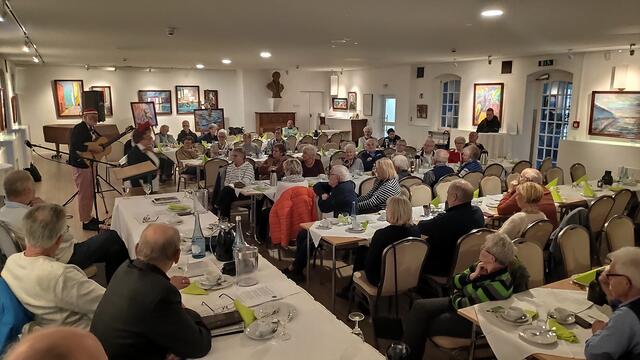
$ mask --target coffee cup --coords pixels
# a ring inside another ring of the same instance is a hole
[[[326,218],[321,221],[321,226],[322,226],[326,228],[330,227],[331,223],[331,222],[329,218]]]
[[[561,323],[567,323],[571,322],[575,319],[574,317],[574,313],[566,309],[561,307],[556,307],[553,311],[555,318]]]
[[[521,320],[526,315],[522,309],[518,307],[512,306],[507,309],[504,313],[504,318],[508,320],[513,322]]]
[[[218,283],[222,277],[222,276],[221,272],[214,266],[214,268],[210,267],[206,270],[204,275],[204,279],[207,283],[214,284]]]

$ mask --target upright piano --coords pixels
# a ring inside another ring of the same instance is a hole
[[[55,143],[56,154],[51,157],[55,158],[60,158],[60,144],[69,145],[71,131],[75,124],[51,124],[43,126],[44,138],[46,142]],[[96,127],[96,131],[102,136],[109,138],[119,135],[119,131],[116,124],[98,124]]]

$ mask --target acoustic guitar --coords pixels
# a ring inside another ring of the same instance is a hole
[[[77,153],[81,156],[85,158],[89,158],[97,160],[101,160],[102,159],[111,153],[111,145],[135,129],[134,127],[130,125],[123,132],[116,136],[110,139],[104,137],[100,137],[91,142],[86,142],[85,145],[96,144],[104,149],[100,152],[95,153],[90,151],[82,152],[78,151]],[[86,159],[83,159],[85,163],[90,166],[90,161]]]

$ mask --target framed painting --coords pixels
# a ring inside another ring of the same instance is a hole
[[[149,123],[153,126],[157,126],[157,119],[155,111],[155,104],[152,102],[131,102],[131,107],[134,125],[136,127],[140,124]]]
[[[204,104],[205,108],[210,109],[219,109],[218,90],[210,90],[206,89],[208,90],[204,90]]]
[[[625,138],[634,139],[640,139],[640,91],[629,91],[625,92],[617,91],[593,91],[592,93],[590,114],[589,135]]]
[[[82,117],[82,93],[84,89],[82,80],[53,80],[53,92],[57,118],[61,118]]]
[[[109,86],[92,86],[91,85],[90,90],[101,91],[103,94],[104,107],[105,111],[105,116],[113,116],[112,100],[111,91],[111,87]]]
[[[18,95],[13,95],[11,98],[11,109],[12,113],[13,123],[18,123],[20,119],[19,120],[20,115],[19,106]]]
[[[332,98],[332,108],[335,110],[347,110],[348,108],[348,102],[347,98]]]
[[[172,114],[171,90],[138,90],[138,102],[153,102],[155,105],[155,110],[157,115],[168,115]]]
[[[351,111],[356,111],[357,109],[357,93],[355,92],[348,92],[348,98],[347,96],[348,102],[348,110]]]
[[[363,114],[366,116],[372,116],[373,114],[373,94],[364,94],[363,97]]]
[[[504,88],[504,83],[474,83],[474,93],[473,97],[474,101],[472,115],[473,113],[473,120],[472,124],[475,126],[479,124],[486,116],[486,110],[491,107],[498,119],[502,119],[502,112]]]
[[[195,131],[197,132],[207,128],[211,124],[217,125],[219,129],[225,128],[224,119],[224,109],[220,108],[218,109],[198,109],[194,110],[194,115]]]
[[[200,101],[199,86],[194,86],[176,85],[176,100],[177,114],[191,114],[195,110],[200,108]]]
[[[424,104],[418,104],[417,107],[417,118],[423,119],[427,119],[428,115],[428,105]]]

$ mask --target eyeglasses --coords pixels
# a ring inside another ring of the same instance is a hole
[[[609,278],[614,277],[624,277],[628,280],[630,281],[629,277],[627,275],[621,274],[612,273],[608,273],[605,275],[609,280]]]

